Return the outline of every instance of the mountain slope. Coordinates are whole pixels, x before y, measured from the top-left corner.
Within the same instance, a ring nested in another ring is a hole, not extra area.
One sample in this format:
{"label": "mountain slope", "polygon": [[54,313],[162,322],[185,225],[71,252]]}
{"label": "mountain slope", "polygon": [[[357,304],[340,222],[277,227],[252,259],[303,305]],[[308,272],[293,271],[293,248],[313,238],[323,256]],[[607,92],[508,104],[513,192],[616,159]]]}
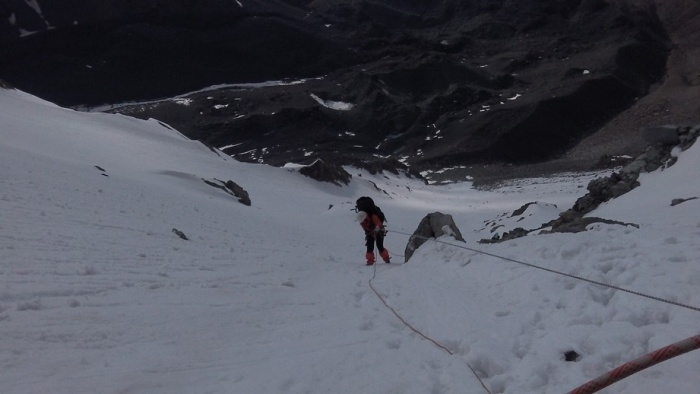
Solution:
{"label": "mountain slope", "polygon": [[[241,160],[277,165],[329,157],[343,165],[398,159],[420,170],[478,163],[531,163],[556,159],[652,91],[664,80],[669,50],[674,46],[652,0],[567,0],[548,2],[530,0],[401,2],[386,0],[354,0],[312,1],[284,0],[208,1],[203,4],[190,0],[169,1],[167,7],[154,0],[139,2],[116,0],[65,7],[63,1],[37,0],[34,8],[19,0],[0,10],[0,30],[9,32],[0,38],[0,77],[19,88],[63,105],[88,106],[169,98],[185,94],[189,107],[167,100],[118,109],[125,114],[165,121],[190,137],[223,149]],[[304,79],[302,83],[251,89],[249,83]],[[605,151],[583,156],[581,167],[592,167]],[[685,24],[698,18],[690,14],[677,22]],[[343,111],[325,103],[339,103]],[[199,90],[223,84],[221,89]]]}
{"label": "mountain slope", "polygon": [[[475,190],[466,182],[436,188],[401,176],[381,176],[348,167],[355,176],[346,188],[318,183],[291,170],[238,162],[187,139],[165,124],[106,114],[87,114],[63,109],[22,92],[0,89],[0,273],[4,287],[0,293],[0,380],[6,393],[132,392],[137,393],[271,393],[328,392],[485,393],[470,366],[492,393],[561,393],[646,352],[698,333],[699,312],[558,276],[446,244],[451,243],[613,284],[690,305],[699,306],[697,260],[700,255],[698,200],[670,207],[670,199],[698,197],[698,145],[682,153],[676,166],[640,178],[642,186],[592,214],[638,223],[640,227],[596,225],[585,233],[531,236],[501,244],[477,245],[476,240],[489,237],[488,221],[514,228],[524,221],[545,222],[572,204],[594,174],[572,174],[558,178],[530,179],[488,192]],[[610,393],[694,392],[700,384],[697,373],[700,357],[695,351],[615,384]],[[362,233],[354,219],[353,200],[362,195],[371,195],[389,218],[388,248],[395,255],[393,264],[365,267]],[[407,237],[424,215],[437,210],[452,214],[467,242],[463,245],[447,237],[425,243],[405,265],[398,264]],[[249,192],[253,204],[247,207],[225,192],[202,181],[233,180]],[[369,286],[369,280],[380,296],[413,326],[451,351],[452,355],[416,334],[392,314]],[[522,222],[508,214],[531,200],[556,205],[557,209],[526,210]],[[582,356],[579,362],[563,362],[563,353],[573,349]],[[172,234],[173,227],[187,234],[188,242]]]}

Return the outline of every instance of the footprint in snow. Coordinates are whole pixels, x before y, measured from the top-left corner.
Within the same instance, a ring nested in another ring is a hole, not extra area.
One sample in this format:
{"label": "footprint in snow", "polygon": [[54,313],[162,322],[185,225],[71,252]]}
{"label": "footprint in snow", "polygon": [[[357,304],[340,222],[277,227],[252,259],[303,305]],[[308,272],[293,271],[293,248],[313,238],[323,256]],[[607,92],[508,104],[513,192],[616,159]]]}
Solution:
{"label": "footprint in snow", "polygon": [[365,291],[356,291],[352,293],[355,299],[356,303],[356,305],[355,306],[359,308],[360,307],[360,303],[364,297],[365,293]]}
{"label": "footprint in snow", "polygon": [[509,311],[497,311],[496,313],[495,311],[495,316],[498,317],[504,317],[510,315],[511,312]]}
{"label": "footprint in snow", "polygon": [[399,349],[401,346],[401,340],[397,339],[393,339],[391,340],[387,340],[385,343],[387,347],[388,348],[394,350]]}
{"label": "footprint in snow", "polygon": [[374,322],[371,320],[366,320],[360,324],[359,329],[362,331],[368,331],[373,329],[374,327]]}

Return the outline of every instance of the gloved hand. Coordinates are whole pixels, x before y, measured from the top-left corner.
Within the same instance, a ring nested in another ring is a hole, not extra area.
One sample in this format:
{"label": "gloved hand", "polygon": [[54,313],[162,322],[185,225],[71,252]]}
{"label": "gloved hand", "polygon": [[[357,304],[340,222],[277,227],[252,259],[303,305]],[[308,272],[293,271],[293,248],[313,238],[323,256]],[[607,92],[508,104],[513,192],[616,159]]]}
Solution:
{"label": "gloved hand", "polygon": [[376,227],[374,230],[374,231],[376,234],[380,234],[384,236],[387,234],[387,231],[385,227],[383,226],[379,227]]}

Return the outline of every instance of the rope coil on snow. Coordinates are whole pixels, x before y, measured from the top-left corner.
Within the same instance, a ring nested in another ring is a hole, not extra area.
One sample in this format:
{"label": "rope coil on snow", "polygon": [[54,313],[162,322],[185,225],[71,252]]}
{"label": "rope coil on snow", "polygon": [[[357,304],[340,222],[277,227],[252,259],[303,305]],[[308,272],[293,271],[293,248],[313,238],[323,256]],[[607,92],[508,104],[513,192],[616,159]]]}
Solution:
{"label": "rope coil on snow", "polygon": [[605,287],[617,290],[642,297],[669,304],[700,312],[700,307],[698,307],[650,295],[597,281],[570,274],[528,263],[511,258],[501,256],[491,253],[460,245],[457,245],[442,241],[433,238],[420,236],[392,230],[388,231],[403,235],[414,236],[425,239],[434,239],[435,242],[444,244],[474,252],[512,262],[552,273]]}
{"label": "rope coil on snow", "polygon": [[592,394],[614,383],[642,370],[662,362],[693,350],[700,348],[700,334],[678,342],[660,349],[634,360],[620,366],[611,371],[604,374],[573,390],[568,394]]}
{"label": "rope coil on snow", "polygon": [[[412,331],[424,339],[430,342],[450,355],[455,355],[449,348],[423,333],[417,329],[404,319],[394,308],[390,306],[373,285],[372,281],[376,278],[376,264],[375,262],[373,276],[368,282],[371,289],[387,308],[407,327]],[[466,360],[463,360],[488,394],[492,394],[490,391],[482,380],[477,374],[476,372]]]}

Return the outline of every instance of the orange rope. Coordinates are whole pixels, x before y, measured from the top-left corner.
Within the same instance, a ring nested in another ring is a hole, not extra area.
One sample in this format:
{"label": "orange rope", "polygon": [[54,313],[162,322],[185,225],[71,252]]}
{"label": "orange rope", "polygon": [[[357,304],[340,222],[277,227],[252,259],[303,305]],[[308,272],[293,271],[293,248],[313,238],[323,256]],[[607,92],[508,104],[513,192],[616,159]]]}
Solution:
{"label": "orange rope", "polygon": [[575,389],[569,392],[569,394],[590,394],[595,393],[604,388],[629,376],[647,368],[690,351],[700,348],[700,334],[657,350],[644,356],[629,362],[618,367],[613,370],[602,375]]}

